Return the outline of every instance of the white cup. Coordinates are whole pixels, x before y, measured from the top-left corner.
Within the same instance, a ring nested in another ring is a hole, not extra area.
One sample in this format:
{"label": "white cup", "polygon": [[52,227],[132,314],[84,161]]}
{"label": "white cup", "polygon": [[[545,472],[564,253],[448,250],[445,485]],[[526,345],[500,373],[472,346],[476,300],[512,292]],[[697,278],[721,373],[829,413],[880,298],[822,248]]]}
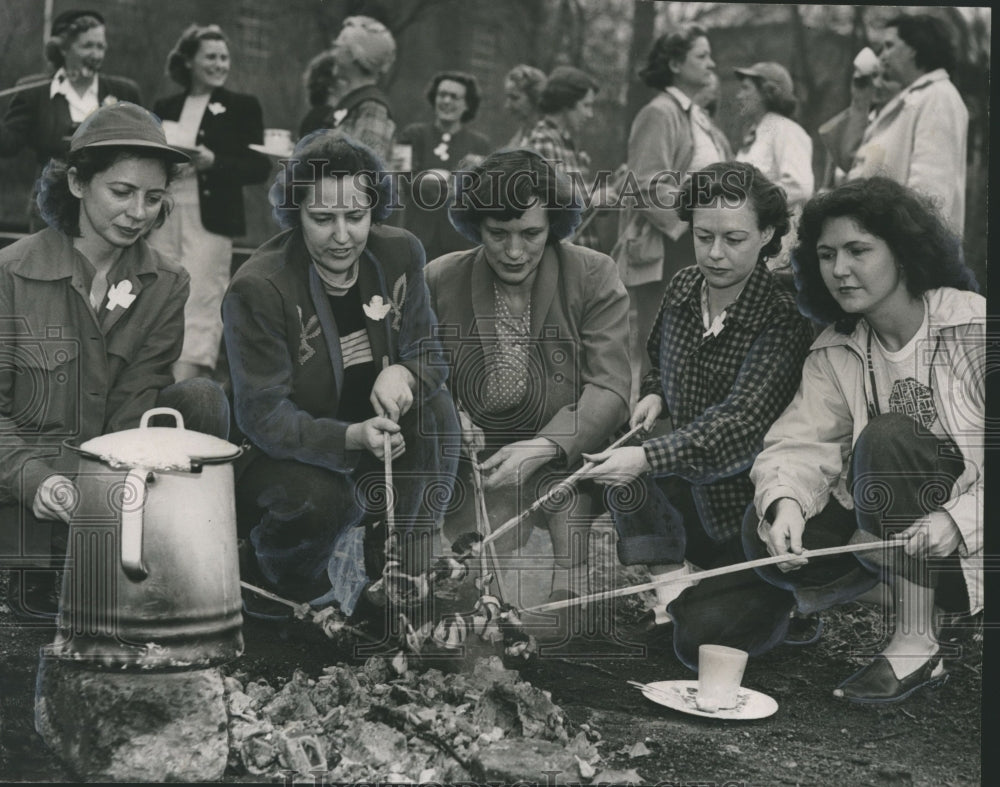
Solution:
{"label": "white cup", "polygon": [[734,707],[738,701],[739,691],[743,675],[748,659],[748,652],[722,645],[704,644],[699,646],[698,690],[696,701],[698,709],[708,712]]}
{"label": "white cup", "polygon": [[292,147],[292,142],[291,131],[287,129],[275,128],[266,128],[264,131],[264,147],[270,150],[290,150]]}
{"label": "white cup", "polygon": [[161,124],[166,140],[169,145],[175,145],[179,144],[179,124],[177,121],[163,120]]}

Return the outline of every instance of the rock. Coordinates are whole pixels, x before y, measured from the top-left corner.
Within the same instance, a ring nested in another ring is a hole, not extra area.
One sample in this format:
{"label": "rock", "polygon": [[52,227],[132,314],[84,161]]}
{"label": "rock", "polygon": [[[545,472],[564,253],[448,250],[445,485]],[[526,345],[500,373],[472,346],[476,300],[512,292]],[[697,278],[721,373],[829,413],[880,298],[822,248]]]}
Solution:
{"label": "rock", "polygon": [[488,779],[496,779],[508,782],[543,782],[549,784],[565,784],[575,782],[582,778],[576,757],[559,744],[549,741],[528,738],[517,740],[504,740],[483,748],[479,756],[479,760]]}
{"label": "rock", "polygon": [[620,770],[610,769],[602,771],[596,775],[591,783],[592,787],[595,785],[639,785],[647,783],[634,769]]}
{"label": "rock", "polygon": [[340,750],[343,758],[363,763],[376,769],[391,764],[405,755],[407,751],[407,739],[403,733],[384,724],[362,720],[345,730]]}
{"label": "rock", "polygon": [[629,758],[631,759],[648,756],[653,752],[641,741],[635,744],[629,749],[628,754]]}
{"label": "rock", "polygon": [[246,683],[243,690],[253,701],[256,707],[262,707],[268,703],[276,694],[276,690],[264,680],[258,680],[258,681]]}
{"label": "rock", "polygon": [[285,685],[263,709],[264,715],[277,726],[288,721],[317,718],[319,714],[309,696],[310,687],[303,683],[292,681]]}
{"label": "rock", "polygon": [[125,672],[97,671],[77,663],[68,663],[44,657],[40,660],[35,700],[35,728],[49,747],[80,779],[90,782],[214,781],[222,778],[228,755],[227,715],[222,675],[218,669],[204,669],[179,672]]}

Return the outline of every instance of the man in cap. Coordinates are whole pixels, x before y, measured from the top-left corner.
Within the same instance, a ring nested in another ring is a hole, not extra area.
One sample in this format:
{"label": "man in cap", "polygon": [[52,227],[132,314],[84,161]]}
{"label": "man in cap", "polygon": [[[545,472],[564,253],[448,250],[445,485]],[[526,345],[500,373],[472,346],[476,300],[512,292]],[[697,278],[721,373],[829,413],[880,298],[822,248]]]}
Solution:
{"label": "man in cap", "polygon": [[381,22],[366,16],[347,17],[330,51],[321,55],[310,64],[307,80],[312,81],[325,71],[332,80],[325,103],[310,112],[300,127],[301,137],[319,128],[336,128],[373,149],[386,163],[390,161],[395,130],[387,97],[378,87],[378,81],[391,67],[395,59],[396,47],[392,34]]}

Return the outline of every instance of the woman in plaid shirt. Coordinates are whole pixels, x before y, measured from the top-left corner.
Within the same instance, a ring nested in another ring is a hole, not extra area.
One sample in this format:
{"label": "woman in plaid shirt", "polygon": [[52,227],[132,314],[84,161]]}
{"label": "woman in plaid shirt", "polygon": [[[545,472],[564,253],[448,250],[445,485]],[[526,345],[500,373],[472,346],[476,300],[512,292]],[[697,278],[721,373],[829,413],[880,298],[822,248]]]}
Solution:
{"label": "woman in plaid shirt", "polygon": [[[671,279],[647,344],[652,368],[645,376],[629,424],[651,430],[658,419],[670,416],[672,431],[647,439],[641,446],[621,448],[585,457],[598,464],[588,476],[613,486],[610,503],[619,535],[619,559],[626,564],[646,564],[655,577],[743,561],[739,524],[754,492],[748,473],[768,428],[790,401],[799,383],[802,365],[812,337],[811,325],[798,312],[792,297],[767,270],[765,260],[778,251],[789,224],[785,193],[750,164],[724,161],[691,174],[682,188],[678,216],[691,223],[697,265],[682,269]],[[713,641],[750,649],[757,627],[720,634],[730,624],[712,613],[723,608],[714,597],[696,611],[669,605],[686,585],[677,583],[659,587],[650,629],[674,621],[674,647],[682,661],[693,667],[707,631],[713,631]],[[724,591],[740,594],[745,610],[752,605],[766,615],[789,614],[787,606],[778,611],[772,602],[778,594],[751,574],[736,574]],[[753,620],[749,613],[737,623]]]}

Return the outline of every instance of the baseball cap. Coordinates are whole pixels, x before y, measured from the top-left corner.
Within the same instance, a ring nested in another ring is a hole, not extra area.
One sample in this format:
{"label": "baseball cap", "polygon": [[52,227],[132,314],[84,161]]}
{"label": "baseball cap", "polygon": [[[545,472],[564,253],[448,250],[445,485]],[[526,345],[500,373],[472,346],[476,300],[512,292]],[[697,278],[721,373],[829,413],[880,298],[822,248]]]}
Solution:
{"label": "baseball cap", "polygon": [[341,30],[335,42],[348,48],[353,58],[368,72],[379,75],[389,70],[395,60],[396,46],[392,33],[378,20],[367,16],[352,16],[345,19]]}
{"label": "baseball cap", "polygon": [[185,153],[168,145],[159,118],[144,108],[129,102],[118,102],[97,109],[83,121],[71,138],[70,153],[86,148],[111,146],[150,149],[164,153],[164,158],[177,163],[187,163],[191,158]]}
{"label": "baseball cap", "polygon": [[794,99],[794,88],[792,78],[785,67],[775,62],[768,61],[757,63],[747,68],[737,68],[733,71],[740,76],[757,78],[777,88],[780,95],[787,98]]}

